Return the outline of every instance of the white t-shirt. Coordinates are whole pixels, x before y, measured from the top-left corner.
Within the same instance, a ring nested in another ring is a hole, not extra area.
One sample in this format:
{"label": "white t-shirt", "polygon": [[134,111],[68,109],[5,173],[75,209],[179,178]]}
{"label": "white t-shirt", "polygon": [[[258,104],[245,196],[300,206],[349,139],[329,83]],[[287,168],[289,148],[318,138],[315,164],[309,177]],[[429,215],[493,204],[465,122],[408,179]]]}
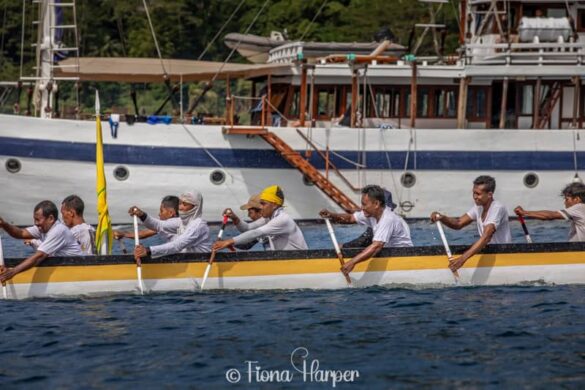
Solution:
{"label": "white t-shirt", "polygon": [[70,230],[77,241],[80,245],[83,255],[94,255],[94,246],[95,230],[90,224],[85,223],[73,226]]}
{"label": "white t-shirt", "polygon": [[63,224],[58,219],[51,227],[46,234],[41,232],[36,226],[29,227],[25,229],[36,239],[41,241],[37,249],[37,250],[45,253],[52,257],[57,256],[79,256],[83,255],[81,248],[71,231]]}
{"label": "white t-shirt", "polygon": [[353,215],[357,223],[371,227],[373,230],[373,241],[385,242],[384,247],[413,247],[409,227],[403,219],[392,211],[389,207],[386,207],[378,221],[373,217],[366,217],[363,211],[355,212]]}
{"label": "white t-shirt", "polygon": [[477,222],[478,231],[480,236],[482,236],[485,228],[488,224],[493,224],[496,230],[488,244],[494,244],[511,243],[511,233],[509,223],[509,217],[505,206],[498,201],[493,200],[487,212],[486,218],[482,221],[481,218],[483,211],[483,206],[473,206],[466,214],[473,220]]}
{"label": "white t-shirt", "polygon": [[302,232],[296,223],[282,208],[277,208],[270,219],[262,218],[248,224],[241,220],[237,227],[239,231],[245,232],[233,238],[235,245],[239,245],[244,244],[262,237],[267,237],[269,242],[270,249],[275,250],[304,250],[309,249],[307,245]]}
{"label": "white t-shirt", "polygon": [[566,209],[559,211],[563,217],[567,220],[571,222],[571,226],[569,234],[569,241],[574,242],[585,241],[585,203],[578,203]]}

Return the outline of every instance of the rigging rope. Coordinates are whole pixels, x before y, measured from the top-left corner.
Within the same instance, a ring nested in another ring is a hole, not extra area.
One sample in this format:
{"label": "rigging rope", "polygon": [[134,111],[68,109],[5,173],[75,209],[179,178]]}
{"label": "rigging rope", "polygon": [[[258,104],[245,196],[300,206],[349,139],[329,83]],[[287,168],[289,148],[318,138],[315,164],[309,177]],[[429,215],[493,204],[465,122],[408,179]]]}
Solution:
{"label": "rigging rope", "polygon": [[232,13],[228,19],[212,39],[201,54],[199,56],[197,60],[201,60],[206,53],[223,31],[225,28],[231,21],[234,16],[244,3],[247,0],[242,0],[236,8]]}
{"label": "rigging rope", "polygon": [[[243,37],[242,37],[231,51],[220,67],[216,72],[212,78],[206,85],[203,91],[198,98],[193,101],[188,110],[188,114],[191,114],[205,94],[210,90],[214,82],[232,56],[242,43]],[[271,0],[266,0],[252,21],[248,26],[243,35],[248,34],[248,33],[255,23],[269,2]]]}
{"label": "rigging rope", "polygon": [[306,35],[316,19],[320,14],[326,5],[329,1],[330,0],[324,0],[324,1],[311,21],[307,27],[299,40],[300,41],[302,41]]}
{"label": "rigging rope", "polygon": [[143,3],[147,17],[149,25],[153,38],[158,55],[159,58],[161,62],[161,66],[163,70],[166,79],[168,76],[162,57],[160,49],[153,26],[150,15],[146,0],[143,0]]}

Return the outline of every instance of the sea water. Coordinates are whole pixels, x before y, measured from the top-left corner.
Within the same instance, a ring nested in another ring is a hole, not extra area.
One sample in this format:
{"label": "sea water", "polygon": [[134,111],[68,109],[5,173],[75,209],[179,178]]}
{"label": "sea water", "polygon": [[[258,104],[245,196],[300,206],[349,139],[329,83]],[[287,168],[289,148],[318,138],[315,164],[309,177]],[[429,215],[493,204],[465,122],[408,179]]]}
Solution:
{"label": "sea water", "polygon": [[[88,298],[36,299],[17,301],[0,301],[0,388],[186,388],[414,388],[585,388],[585,286],[528,285],[509,287],[478,287],[427,289],[382,287],[343,289],[334,291],[209,291],[201,293],[127,294]],[[541,223],[528,221],[534,242],[565,241],[568,227],[561,222]],[[434,225],[421,221],[411,224],[413,240],[417,245],[441,245]],[[332,248],[327,231],[322,224],[303,224],[302,228],[311,248]],[[451,244],[468,244],[477,238],[476,229],[468,228],[458,232],[446,231]],[[29,248],[2,235],[6,257],[18,257],[31,253]],[[363,231],[358,227],[335,226],[340,242],[354,238]],[[523,242],[522,230],[513,223],[514,242]]]}

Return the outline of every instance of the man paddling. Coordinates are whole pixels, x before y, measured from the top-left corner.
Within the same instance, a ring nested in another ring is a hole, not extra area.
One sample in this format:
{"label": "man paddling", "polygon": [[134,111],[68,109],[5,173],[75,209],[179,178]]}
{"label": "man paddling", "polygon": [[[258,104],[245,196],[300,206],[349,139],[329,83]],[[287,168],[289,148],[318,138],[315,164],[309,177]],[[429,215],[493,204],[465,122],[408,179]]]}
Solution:
{"label": "man paddling", "polygon": [[[263,218],[261,212],[262,206],[260,202],[260,195],[258,194],[249,198],[248,202],[241,206],[239,210],[243,210],[247,211],[248,218],[253,222]],[[261,237],[256,240],[244,244],[234,245],[236,249],[245,250],[251,250],[257,243],[261,243],[265,250],[270,246],[266,237]],[[234,224],[238,229],[238,226],[249,226],[244,222],[243,224],[238,216],[234,213],[232,209],[228,208],[222,213],[227,216]],[[242,233],[247,230],[238,230]]]}
{"label": "man paddling", "polygon": [[496,182],[494,178],[490,176],[478,176],[473,183],[473,197],[475,204],[467,213],[458,218],[449,217],[438,212],[433,212],[430,217],[433,222],[439,221],[452,229],[459,230],[476,220],[480,238],[462,255],[456,258],[450,259],[450,263],[449,268],[454,272],[463,266],[468,259],[479,252],[488,244],[511,243],[511,234],[509,224],[509,217],[505,206],[494,198],[494,194],[496,187]]}
{"label": "man paddling", "polygon": [[92,255],[96,254],[95,245],[95,229],[84,221],[84,202],[78,195],[70,195],[64,199],[61,205],[61,213],[63,222],[71,231],[73,235],[77,240],[84,255]]}
{"label": "man paddling", "polygon": [[202,195],[197,191],[188,191],[181,194],[179,198],[179,221],[168,220],[164,221],[151,217],[138,208],[134,206],[130,208],[129,214],[138,216],[147,227],[158,232],[167,231],[176,235],[170,242],[163,244],[150,247],[145,247],[142,245],[135,246],[134,254],[136,258],[140,258],[149,256],[156,257],[177,253],[184,253],[191,252],[196,253],[205,252],[209,252],[211,248],[211,240],[209,234],[209,229],[206,221],[202,219],[203,199]]}
{"label": "man paddling", "polygon": [[45,200],[35,206],[33,216],[34,226],[24,229],[22,229],[10,224],[0,218],[0,225],[11,237],[19,239],[39,239],[40,243],[34,254],[30,256],[15,267],[11,268],[2,267],[0,270],[0,282],[5,282],[20,273],[38,265],[48,257],[59,256],[81,256],[82,252],[81,247],[69,229],[62,223],[58,219],[58,210],[55,204],[51,201]]}
{"label": "man paddling", "polygon": [[335,223],[353,224],[358,223],[372,228],[373,232],[373,238],[371,243],[357,255],[345,264],[342,268],[342,272],[347,274],[353,270],[356,264],[367,260],[373,257],[384,247],[409,247],[413,246],[408,226],[402,218],[395,214],[386,202],[386,197],[384,191],[380,186],[374,185],[369,185],[362,188],[361,206],[361,210],[352,214],[337,214],[325,209],[320,212],[320,217],[330,219]]}
{"label": "man paddling", "polygon": [[563,219],[571,223],[569,234],[569,242],[576,242],[585,241],[585,185],[581,183],[573,183],[566,186],[561,193],[564,199],[564,209],[556,211],[547,210],[533,211],[528,211],[519,206],[513,211],[520,216],[542,220],[548,220]]}
{"label": "man paddling", "polygon": [[284,195],[282,189],[278,186],[274,185],[264,189],[260,195],[261,216],[264,217],[248,224],[240,220],[237,224],[237,228],[244,233],[230,239],[217,241],[213,246],[213,250],[218,251],[233,245],[240,245],[255,241],[266,236],[271,250],[304,250],[309,249],[307,245],[302,232],[296,223],[283,209],[284,199]]}
{"label": "man paddling", "polygon": [[[158,217],[160,221],[169,221],[165,226],[161,226],[160,232],[156,230],[156,226],[152,226],[152,230],[151,228],[144,229],[139,232],[139,238],[142,239],[148,238],[158,234],[167,242],[172,241],[181,222],[179,216],[179,197],[172,195],[168,195],[163,198],[160,205]],[[134,239],[134,232],[127,232],[116,230],[114,233],[114,237],[118,240],[126,238]]]}
{"label": "man paddling", "polygon": [[[372,244],[374,234],[372,228],[368,226],[364,232],[358,237],[352,240],[341,245],[342,248],[364,248]],[[383,188],[384,193],[386,201],[386,206],[389,207],[393,212],[397,206],[393,201],[392,193],[389,191]]]}

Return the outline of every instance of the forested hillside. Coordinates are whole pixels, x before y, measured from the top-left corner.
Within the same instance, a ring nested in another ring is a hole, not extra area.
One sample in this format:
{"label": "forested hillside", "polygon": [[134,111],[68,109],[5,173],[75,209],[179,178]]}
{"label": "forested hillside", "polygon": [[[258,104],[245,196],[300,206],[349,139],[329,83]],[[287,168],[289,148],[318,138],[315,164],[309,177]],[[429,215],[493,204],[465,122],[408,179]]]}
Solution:
{"label": "forested hillside", "polygon": [[[413,24],[428,22],[429,16],[428,5],[411,0],[268,0],[266,7],[252,27],[250,33],[268,36],[272,30],[287,31],[289,39],[299,39],[304,35],[304,41],[372,41],[375,33],[387,26],[396,37],[397,42],[407,46]],[[109,57],[118,56],[143,57],[157,57],[142,0],[77,0],[77,21],[80,40],[80,55]],[[197,59],[242,0],[146,0],[163,58]],[[37,40],[32,26],[33,12],[32,1],[26,0],[26,13],[23,38],[21,31],[23,4],[22,0],[0,0],[0,80],[17,80],[20,73],[21,55],[21,41],[24,37],[23,64],[25,74],[30,73],[34,62],[34,51],[30,44]],[[267,0],[246,0],[218,39],[206,53],[203,59],[223,61],[229,52],[223,41],[223,36],[229,32],[244,32]],[[456,47],[458,30],[455,11],[458,1],[444,6],[438,20],[448,25],[447,51],[452,51]],[[100,89],[105,91],[105,104],[129,107],[128,86],[110,85],[101,82]],[[165,91],[161,86],[141,86],[140,105],[150,109],[164,97]],[[89,106],[92,85],[83,82],[81,97],[84,104]],[[61,98],[66,102],[71,100],[70,88],[63,85]],[[200,86],[192,85],[188,87],[190,96],[196,94]],[[246,61],[237,55],[231,61]],[[208,109],[219,109],[222,107],[208,107]]]}

